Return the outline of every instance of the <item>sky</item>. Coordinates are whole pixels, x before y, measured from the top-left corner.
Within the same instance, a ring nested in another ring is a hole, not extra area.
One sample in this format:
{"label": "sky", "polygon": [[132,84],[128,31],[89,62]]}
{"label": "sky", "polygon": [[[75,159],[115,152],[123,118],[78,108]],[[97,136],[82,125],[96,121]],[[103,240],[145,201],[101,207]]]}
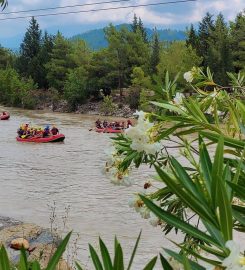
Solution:
{"label": "sky", "polygon": [[[141,18],[146,27],[162,29],[168,28],[180,30],[185,30],[192,22],[195,26],[200,21],[207,12],[216,15],[221,12],[227,21],[233,20],[237,14],[245,8],[245,0],[196,0],[198,1],[173,4],[169,4],[156,6],[140,7],[94,12],[90,12],[64,15],[41,17],[36,17],[41,29],[45,30],[54,35],[58,30],[62,32],[64,36],[68,37],[94,29],[102,28],[111,23],[115,24],[126,23],[131,23],[133,19],[134,14]],[[116,7],[124,7],[132,5],[159,3],[167,2],[172,0],[131,0],[122,2],[94,5],[95,2],[104,2],[107,0],[52,0],[48,1],[38,0],[8,0],[9,4],[5,11],[0,12],[0,44],[5,47],[16,48],[22,40],[28,26],[30,18],[10,20],[1,20],[4,18],[20,16],[34,16],[38,14],[64,12]],[[65,6],[69,5],[88,4],[88,3],[93,5],[82,7],[76,7],[64,9],[14,14],[5,14],[3,13],[16,11]]]}

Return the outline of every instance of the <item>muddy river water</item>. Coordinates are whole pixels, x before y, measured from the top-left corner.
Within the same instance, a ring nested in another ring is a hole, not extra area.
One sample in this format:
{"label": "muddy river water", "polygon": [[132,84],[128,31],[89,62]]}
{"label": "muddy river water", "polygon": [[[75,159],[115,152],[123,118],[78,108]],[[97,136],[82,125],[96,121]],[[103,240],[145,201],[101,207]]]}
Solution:
{"label": "muddy river water", "polygon": [[[132,249],[140,229],[143,230],[141,240],[133,269],[142,269],[144,264],[161,250],[162,245],[169,246],[169,241],[164,239],[160,229],[154,228],[144,220],[132,209],[127,206],[133,192],[143,189],[138,184],[128,188],[115,186],[109,181],[102,171],[107,157],[105,152],[110,146],[110,135],[89,131],[97,117],[72,114],[49,113],[41,111],[20,110],[10,108],[11,117],[9,121],[0,121],[0,215],[12,217],[27,222],[36,223],[45,227],[50,227],[50,215],[52,215],[52,207],[55,202],[55,221],[52,227],[57,227],[62,231],[64,226],[62,217],[66,215],[66,208],[70,208],[68,215],[65,222],[66,231],[72,230],[80,235],[75,247],[79,260],[86,264],[88,260],[88,243],[98,245],[98,236],[102,237],[107,244],[112,247],[114,235],[118,236],[126,252],[126,256]],[[20,123],[28,123],[35,125],[55,124],[66,137],[64,143],[45,144],[25,143],[16,142],[16,131]],[[152,173],[147,169],[142,169],[134,173],[134,177],[143,185]],[[74,253],[73,239],[70,246],[71,253]],[[88,263],[88,270],[92,268]]]}

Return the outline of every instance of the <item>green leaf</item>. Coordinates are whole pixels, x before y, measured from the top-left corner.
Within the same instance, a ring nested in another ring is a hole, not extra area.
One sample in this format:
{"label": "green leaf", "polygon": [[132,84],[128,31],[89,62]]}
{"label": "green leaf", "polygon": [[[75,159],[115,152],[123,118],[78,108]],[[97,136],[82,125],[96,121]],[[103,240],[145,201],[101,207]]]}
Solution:
{"label": "green leaf", "polygon": [[[234,148],[243,150],[245,147],[245,141],[243,141],[231,138],[224,136],[224,144],[227,146]],[[219,138],[220,138],[220,134],[217,134],[209,132],[200,131],[200,134],[205,137],[209,139],[214,142],[218,142]]]}
{"label": "green leaf", "polygon": [[186,191],[182,189],[179,185],[174,182],[177,182],[173,179],[166,173],[157,166],[155,166],[156,170],[158,174],[162,180],[174,194],[175,194],[188,206],[196,213],[198,213],[198,215],[204,219],[208,220],[215,225],[216,223],[216,219],[215,221],[214,216],[210,210],[208,205],[199,200],[199,198],[195,196],[195,197],[190,194]]}
{"label": "green leaf", "polygon": [[69,240],[72,233],[73,232],[69,232],[58,247],[56,251],[50,260],[46,269],[47,270],[55,270],[56,266],[58,263],[61,257],[65,250]]}
{"label": "green leaf", "polygon": [[173,156],[170,160],[171,161],[172,169],[173,172],[183,186],[187,191],[193,193],[191,194],[196,195],[197,191],[195,184],[192,181],[192,180],[189,176],[185,170],[180,164]]}
{"label": "green leaf", "polygon": [[164,270],[174,270],[170,264],[168,262],[163,256],[160,252],[160,259],[163,269]]}
{"label": "green leaf", "polygon": [[130,270],[135,256],[137,248],[138,248],[139,241],[141,236],[142,230],[141,230],[137,238],[133,251],[131,256],[129,262],[127,269],[128,270]]}
{"label": "green leaf", "polygon": [[158,107],[160,107],[168,110],[171,111],[178,113],[182,115],[188,116],[187,115],[187,113],[175,105],[170,104],[166,102],[167,103],[163,102],[162,103],[156,102],[149,102],[152,104]]}
{"label": "green leaf", "polygon": [[141,195],[140,196],[140,197],[148,208],[157,216],[162,220],[171,225],[179,229],[188,234],[207,243],[208,244],[212,244],[220,248],[219,242],[218,244],[216,240],[217,239],[214,239],[208,235],[201,231],[195,227],[181,220],[175,216],[162,209],[156,205],[147,198]]}
{"label": "green leaf", "polygon": [[[232,210],[233,216],[238,222],[244,226],[245,226],[245,213],[243,212],[238,211],[238,209],[234,209]],[[244,210],[242,211],[245,211],[245,206],[244,208],[243,206]]]}
{"label": "green leaf", "polygon": [[83,270],[83,269],[79,263],[77,262],[75,262],[75,264],[78,270]]}
{"label": "green leaf", "polygon": [[0,251],[0,270],[10,270],[10,265],[7,253],[5,248],[2,244]]}
{"label": "green leaf", "polygon": [[232,189],[235,193],[237,197],[238,197],[243,200],[245,200],[245,188],[240,185],[235,184],[230,182],[227,182],[228,184]]}
{"label": "green leaf", "polygon": [[[175,252],[168,249],[164,249],[166,253],[170,255],[172,257],[179,262],[183,264],[184,261],[183,256]],[[205,268],[198,264],[190,260],[189,261],[189,262],[193,270],[205,270]]]}
{"label": "green leaf", "polygon": [[114,263],[113,270],[124,270],[123,252],[120,244],[117,244],[117,247],[115,253]]}
{"label": "green leaf", "polygon": [[91,257],[96,270],[103,270],[103,268],[98,255],[97,254],[94,248],[89,244],[89,248]]}
{"label": "green leaf", "polygon": [[155,265],[157,260],[157,256],[155,256],[144,268],[143,270],[152,270],[153,269]]}
{"label": "green leaf", "polygon": [[25,249],[22,247],[21,251],[19,252],[21,252],[20,257],[19,264],[19,268],[17,269],[22,270],[28,270],[28,265],[26,253]]}
{"label": "green leaf", "polygon": [[219,190],[219,187],[220,181],[218,181],[218,178],[222,176],[223,172],[224,161],[223,154],[224,149],[223,148],[223,137],[220,137],[219,140],[214,158],[214,163],[212,169],[212,193],[213,205],[213,209],[215,209],[216,210],[218,206],[217,203],[217,198]]}
{"label": "green leaf", "polygon": [[38,261],[34,261],[32,264],[31,270],[41,270],[41,269],[40,265]]}
{"label": "green leaf", "polygon": [[99,238],[99,241],[101,253],[104,267],[107,270],[113,270],[113,266],[112,263],[108,250],[106,246],[102,240],[103,239]]}
{"label": "green leaf", "polygon": [[188,259],[187,258],[185,254],[183,254],[182,258],[183,256],[183,260],[184,270],[192,270],[192,268],[190,264]]}
{"label": "green leaf", "polygon": [[211,159],[209,155],[205,144],[200,135],[199,137],[199,142],[200,160],[200,164],[203,175],[205,181],[205,185],[210,196],[211,194],[211,186],[212,178],[211,174],[212,170],[212,164]]}

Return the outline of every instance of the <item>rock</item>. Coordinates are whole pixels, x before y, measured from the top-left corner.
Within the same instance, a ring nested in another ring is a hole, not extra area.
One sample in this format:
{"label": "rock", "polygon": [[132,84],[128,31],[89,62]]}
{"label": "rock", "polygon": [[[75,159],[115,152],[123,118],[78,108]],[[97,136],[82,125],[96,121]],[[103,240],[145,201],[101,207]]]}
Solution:
{"label": "rock", "polygon": [[26,250],[28,250],[30,247],[29,243],[26,239],[22,238],[17,238],[13,240],[12,240],[10,244],[10,247],[16,250],[20,250],[22,247]]}
{"label": "rock", "polygon": [[47,265],[48,260],[52,255],[52,250],[56,250],[56,247],[60,244],[61,240],[57,235],[51,232],[47,229],[43,229],[43,228],[37,225],[33,224],[22,224],[9,226],[4,228],[5,229],[0,230],[0,247],[1,244],[5,246],[9,255],[10,260],[14,263],[18,263],[20,254],[19,250],[14,249],[10,248],[12,241],[21,238],[27,240],[29,244],[29,251],[33,251],[27,254],[29,260],[31,260],[33,254],[39,254],[37,258],[40,258],[40,254],[47,254],[42,260],[42,265]]}

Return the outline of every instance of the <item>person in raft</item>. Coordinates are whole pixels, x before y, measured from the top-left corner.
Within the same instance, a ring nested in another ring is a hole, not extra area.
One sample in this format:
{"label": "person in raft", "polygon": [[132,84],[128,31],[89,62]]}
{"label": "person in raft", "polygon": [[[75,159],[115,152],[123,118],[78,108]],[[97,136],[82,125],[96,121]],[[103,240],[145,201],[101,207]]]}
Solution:
{"label": "person in raft", "polygon": [[50,133],[50,127],[48,126],[46,126],[43,132],[43,139],[45,137],[49,137]]}
{"label": "person in raft", "polygon": [[53,126],[51,130],[52,135],[57,135],[59,132],[58,128],[54,125]]}

